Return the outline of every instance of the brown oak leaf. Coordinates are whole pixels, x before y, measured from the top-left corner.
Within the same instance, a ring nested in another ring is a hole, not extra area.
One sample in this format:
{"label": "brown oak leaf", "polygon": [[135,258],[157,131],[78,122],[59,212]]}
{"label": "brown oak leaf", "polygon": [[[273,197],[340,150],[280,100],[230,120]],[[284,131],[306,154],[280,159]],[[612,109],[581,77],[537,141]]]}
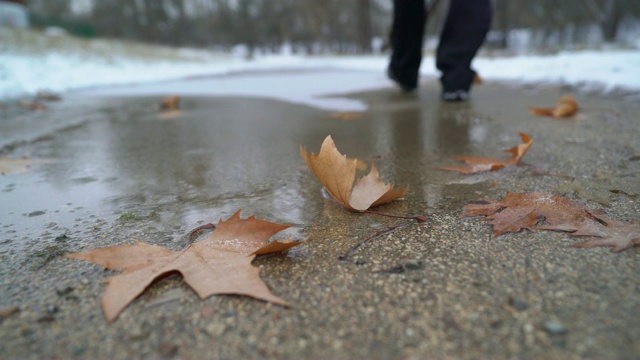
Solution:
{"label": "brown oak leaf", "polygon": [[621,222],[610,219],[602,219],[606,224],[606,226],[602,226],[603,233],[600,238],[594,238],[582,243],[572,245],[572,247],[581,248],[587,248],[601,246],[612,247],[611,252],[620,252],[631,248],[635,246],[640,246],[640,220],[636,220],[631,222]]}
{"label": "brown oak leaf", "polygon": [[360,112],[334,112],[329,116],[333,119],[348,121],[351,120],[358,120],[363,118],[364,117],[364,113]]}
{"label": "brown oak leaf", "polygon": [[354,183],[358,159],[350,159],[338,151],[331,137],[327,136],[323,142],[318,156],[313,153],[307,154],[306,150],[301,146],[299,152],[312,172],[325,188],[329,194],[338,204],[351,211],[364,211],[372,207],[387,203],[402,197],[406,195],[406,188],[394,189],[394,184],[386,184],[380,179],[378,171],[373,162],[369,174],[361,178]]}
{"label": "brown oak leaf", "polygon": [[558,196],[541,193],[515,193],[509,192],[501,201],[484,201],[478,204],[465,204],[462,217],[479,216],[485,216],[485,220],[489,221],[493,228],[493,235],[498,236],[508,232],[517,232],[524,229],[532,231],[539,229],[571,232],[575,235],[590,236],[603,236],[603,220],[587,209],[584,204],[580,203]]}
{"label": "brown oak leaf", "polygon": [[520,160],[527,152],[532,145],[533,141],[528,134],[520,133],[519,134],[523,142],[520,144],[512,148],[504,150],[504,151],[512,154],[512,157],[506,160],[502,160],[493,158],[463,156],[456,156],[455,159],[465,162],[468,166],[450,167],[440,167],[439,169],[459,172],[464,173],[475,173],[498,170],[505,167],[519,164]]}
{"label": "brown oak leaf", "polygon": [[537,116],[547,116],[557,118],[564,118],[569,117],[575,114],[578,110],[578,105],[575,99],[571,96],[563,96],[558,99],[554,108],[529,107],[530,113]]}
{"label": "brown oak leaf", "polygon": [[232,294],[248,296],[282,305],[288,305],[286,301],[272,294],[260,277],[258,268],[251,266],[252,260],[258,255],[281,252],[299,244],[290,240],[265,242],[269,237],[289,227],[288,226],[257,219],[253,216],[242,220],[239,211],[225,221],[220,220],[215,230],[204,240],[191,244],[181,251],[176,251],[138,241],[133,245],[114,246],[67,255],[70,258],[93,262],[113,270],[119,270],[123,272],[105,280],[108,284],[102,298],[102,307],[108,321],[113,321],[124,308],[156,280],[170,273],[179,272],[183,277],[185,282],[203,299],[215,294]]}
{"label": "brown oak leaf", "polygon": [[6,157],[2,157],[0,160],[0,174],[16,174],[23,173],[27,172],[30,165],[37,164],[42,164],[51,162],[50,160],[21,158],[17,159],[10,159]]}
{"label": "brown oak leaf", "polygon": [[180,109],[180,105],[181,97],[179,96],[170,96],[163,98],[160,103],[160,110],[163,111],[176,111]]}

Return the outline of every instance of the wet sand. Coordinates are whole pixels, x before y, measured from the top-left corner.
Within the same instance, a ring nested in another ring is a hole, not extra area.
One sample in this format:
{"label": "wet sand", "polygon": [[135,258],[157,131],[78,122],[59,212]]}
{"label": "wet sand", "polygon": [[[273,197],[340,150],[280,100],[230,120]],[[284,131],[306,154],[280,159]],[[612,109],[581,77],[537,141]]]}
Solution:
{"label": "wet sand", "polygon": [[[581,109],[575,120],[551,120],[530,116],[526,107],[549,105],[572,89],[542,86],[520,87],[490,84],[479,86],[468,103],[440,103],[434,82],[426,83],[417,94],[405,95],[392,88],[349,96],[368,103],[370,108],[352,120],[339,120],[329,111],[258,98],[185,97],[179,117],[158,116],[159,97],[85,98],[78,94],[40,114],[20,113],[20,121],[2,127],[16,133],[32,131],[35,124],[55,122],[67,117],[72,120],[12,147],[5,147],[2,156],[52,159],[52,163],[33,166],[28,174],[0,176],[0,309],[18,305],[20,312],[0,319],[0,351],[5,358],[247,358],[375,359],[472,358],[634,358],[640,351],[640,249],[611,254],[607,248],[577,249],[567,247],[579,240],[560,233],[530,231],[492,238],[490,226],[477,219],[459,219],[462,206],[472,200],[501,198],[508,191],[553,192],[567,178],[535,175],[536,169],[580,179],[598,176],[640,181],[640,104],[631,100],[595,94],[575,94]],[[176,274],[152,286],[124,310],[115,323],[107,324],[100,307],[101,281],[113,273],[95,265],[64,258],[62,254],[139,240],[178,250],[186,244],[185,234],[203,223],[225,219],[241,207],[244,215],[293,225],[292,235],[307,241],[285,255],[261,258],[254,261],[272,292],[295,305],[286,308],[239,296],[215,296],[201,301]],[[376,161],[383,179],[410,187],[406,199],[383,206],[378,210],[396,214],[423,214],[430,220],[423,224],[344,211],[322,195],[321,188],[298,154],[300,144],[315,153],[329,133],[342,153]],[[519,143],[518,131],[528,133],[535,141],[522,166],[478,175],[464,175],[438,170],[438,166],[456,164],[451,155],[508,156],[499,151]],[[639,218],[638,199],[621,194],[611,194],[611,207],[589,202],[590,209],[601,209],[620,220]],[[338,257],[377,230],[401,224],[399,228],[359,248],[347,262]]]}

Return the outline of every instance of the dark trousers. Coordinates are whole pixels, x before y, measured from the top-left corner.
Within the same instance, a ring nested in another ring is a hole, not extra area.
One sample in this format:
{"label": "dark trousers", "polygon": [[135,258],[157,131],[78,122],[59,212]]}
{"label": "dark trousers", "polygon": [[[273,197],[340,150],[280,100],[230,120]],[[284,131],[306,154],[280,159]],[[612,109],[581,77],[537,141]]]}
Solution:
{"label": "dark trousers", "polygon": [[[491,0],[451,0],[446,20],[440,38],[436,59],[436,66],[442,72],[441,81],[444,91],[469,90],[476,72],[470,68],[471,62],[483,42],[490,27],[491,19]],[[422,48],[426,18],[424,0],[394,0],[393,24],[390,38],[393,51],[389,67],[400,81],[406,84],[417,84],[422,54]]]}

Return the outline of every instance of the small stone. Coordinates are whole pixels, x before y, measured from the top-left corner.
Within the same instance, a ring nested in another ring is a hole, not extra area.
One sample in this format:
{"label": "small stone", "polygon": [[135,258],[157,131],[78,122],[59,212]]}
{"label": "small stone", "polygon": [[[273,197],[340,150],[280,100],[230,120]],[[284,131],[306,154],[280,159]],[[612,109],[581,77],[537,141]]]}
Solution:
{"label": "small stone", "polygon": [[66,234],[63,234],[58,236],[55,238],[56,243],[57,242],[63,242],[69,240],[69,238]]}
{"label": "small stone", "polygon": [[220,336],[224,334],[227,328],[228,327],[224,324],[218,323],[211,323],[205,327],[205,332],[211,336]]}
{"label": "small stone", "polygon": [[365,260],[360,259],[356,260],[355,264],[357,265],[361,265],[360,266],[365,264],[367,262],[363,261]]}
{"label": "small stone", "polygon": [[518,311],[523,311],[527,309],[528,309],[528,304],[518,299],[510,297],[508,300],[508,304],[514,309]]}
{"label": "small stone", "polygon": [[136,324],[136,325],[132,326],[130,330],[129,331],[129,335],[130,339],[134,341],[141,340],[145,338],[149,335],[149,331],[147,327],[143,324],[144,325],[140,325]]}
{"label": "small stone", "polygon": [[548,321],[544,323],[544,330],[551,335],[563,335],[568,333],[568,330],[562,323],[554,321]]}
{"label": "small stone", "polygon": [[422,268],[422,263],[418,260],[414,259],[410,259],[406,261],[405,260],[404,266],[406,270],[418,270]]}
{"label": "small stone", "polygon": [[62,296],[68,295],[70,293],[75,289],[71,286],[67,285],[68,286],[62,286],[56,287],[56,291],[57,295]]}
{"label": "small stone", "polygon": [[171,358],[177,355],[179,348],[179,346],[175,344],[168,342],[164,341],[159,345],[158,350],[158,352],[162,358]]}

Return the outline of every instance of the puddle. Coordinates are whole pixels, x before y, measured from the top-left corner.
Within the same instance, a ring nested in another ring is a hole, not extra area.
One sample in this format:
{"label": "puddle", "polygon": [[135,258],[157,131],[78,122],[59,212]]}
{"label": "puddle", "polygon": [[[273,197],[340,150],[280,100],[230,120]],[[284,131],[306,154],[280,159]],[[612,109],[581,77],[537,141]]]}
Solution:
{"label": "puddle", "polygon": [[[88,112],[97,117],[89,121],[69,120],[83,125],[51,130],[48,141],[31,144],[20,149],[37,157],[55,159],[52,163],[33,166],[28,174],[0,176],[2,193],[0,235],[4,247],[19,248],[22,243],[36,240],[49,228],[49,238],[84,228],[96,221],[114,222],[125,212],[140,213],[157,223],[154,227],[188,229],[204,222],[213,222],[229,216],[242,207],[244,217],[254,214],[259,217],[300,227],[310,226],[327,201],[321,194],[321,187],[305,166],[299,155],[299,145],[317,153],[324,137],[331,134],[340,150],[350,156],[375,160],[383,178],[411,188],[409,200],[417,214],[438,203],[438,192],[424,186],[429,183],[440,184],[444,175],[432,170],[433,158],[464,149],[469,139],[457,133],[467,124],[438,117],[438,110],[428,108],[417,99],[403,98],[375,102],[377,110],[362,113],[360,118],[345,122],[332,120],[331,112],[271,100],[238,98],[185,98],[183,104],[184,114],[180,118],[158,121],[156,98],[128,98],[97,102]],[[27,216],[37,211],[41,216]],[[56,117],[53,110],[48,117]]]}

